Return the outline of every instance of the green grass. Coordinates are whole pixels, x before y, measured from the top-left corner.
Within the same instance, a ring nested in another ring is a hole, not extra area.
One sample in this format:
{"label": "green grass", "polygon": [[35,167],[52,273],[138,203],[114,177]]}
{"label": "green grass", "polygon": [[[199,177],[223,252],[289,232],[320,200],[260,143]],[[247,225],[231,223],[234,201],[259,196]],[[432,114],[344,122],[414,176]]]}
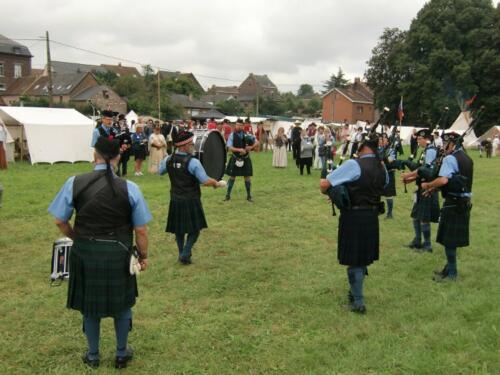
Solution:
{"label": "green grass", "polygon": [[[474,205],[472,213],[471,247],[459,250],[459,282],[450,284],[435,284],[431,279],[432,271],[444,264],[443,248],[435,243],[433,254],[414,254],[402,246],[413,238],[409,215],[412,193],[404,194],[399,182],[394,221],[381,220],[381,259],[370,267],[370,275],[364,284],[368,315],[360,316],[346,312],[343,307],[347,291],[346,270],[336,262],[337,218],[332,218],[330,206],[318,190],[319,172],[315,170],[312,176],[299,176],[294,164],[282,171],[271,168],[271,153],[253,155],[255,176],[253,180],[254,205],[246,203],[243,182],[238,178],[231,202],[223,203],[224,190],[203,189],[203,201],[209,228],[203,231],[194,250],[195,265],[184,267],[177,264],[177,252],[173,236],[164,232],[169,196],[168,177],[148,176],[130,178],[140,185],[154,217],[150,225],[150,269],[139,277],[140,297],[134,311],[134,329],[129,337],[136,354],[126,374],[250,374],[273,373],[302,374],[500,374],[500,339],[498,235],[500,218],[500,159],[480,159],[472,152],[475,162]],[[68,176],[91,170],[89,164],[28,165],[16,163],[0,173],[0,179],[5,189],[3,206],[0,210],[0,246],[4,271],[0,273],[0,374],[70,374],[91,372],[82,365],[80,358],[86,347],[79,313],[65,308],[67,284],[50,288],[48,283],[52,242],[60,236],[46,208]],[[112,366],[115,345],[112,321],[105,319],[101,328],[101,368],[94,373],[116,373]],[[438,226],[432,225],[433,239]]]}

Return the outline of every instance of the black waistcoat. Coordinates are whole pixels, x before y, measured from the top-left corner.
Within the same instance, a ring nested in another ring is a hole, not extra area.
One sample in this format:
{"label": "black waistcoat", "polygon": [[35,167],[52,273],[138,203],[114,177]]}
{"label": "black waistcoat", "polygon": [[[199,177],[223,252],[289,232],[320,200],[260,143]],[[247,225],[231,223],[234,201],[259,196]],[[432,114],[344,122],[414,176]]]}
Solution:
{"label": "black waistcoat", "polygon": [[446,197],[448,193],[457,194],[465,193],[469,193],[472,191],[473,175],[473,161],[462,149],[452,154],[452,155],[457,161],[459,171],[449,178],[447,184],[441,188],[443,196]]}
{"label": "black waistcoat", "polygon": [[76,176],[73,185],[73,202],[76,212],[74,230],[77,237],[88,237],[118,239],[128,241],[132,241],[132,226],[131,215],[132,211],[128,197],[128,191],[126,181],[115,177],[113,181],[116,193],[115,195],[105,176],[105,171],[92,171],[94,172]]}
{"label": "black waistcoat", "polygon": [[169,160],[167,164],[167,168],[171,184],[171,196],[178,199],[201,199],[201,191],[199,183],[195,176],[188,172],[188,164],[192,157],[191,155],[184,155],[174,154]]}
{"label": "black waistcoat", "polygon": [[361,170],[361,175],[359,179],[353,182],[346,184],[349,194],[352,206],[376,206],[380,202],[380,198],[383,193],[386,175],[384,168],[378,158],[374,157],[368,157],[366,158],[360,158],[355,160],[358,164]]}
{"label": "black waistcoat", "polygon": [[[235,148],[239,148],[243,149],[247,146],[247,142],[246,137],[244,133],[242,133],[243,135],[244,136],[240,137],[239,132],[234,132],[233,135],[233,147]],[[237,152],[233,152],[233,154],[239,157],[241,153]],[[248,153],[244,155],[245,156],[249,155],[248,154]]]}

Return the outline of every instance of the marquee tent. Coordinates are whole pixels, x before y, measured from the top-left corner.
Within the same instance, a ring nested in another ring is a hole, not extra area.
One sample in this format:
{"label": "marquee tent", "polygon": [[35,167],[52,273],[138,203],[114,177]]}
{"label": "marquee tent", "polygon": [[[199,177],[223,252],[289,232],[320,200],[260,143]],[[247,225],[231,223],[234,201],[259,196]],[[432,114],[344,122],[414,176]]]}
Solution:
{"label": "marquee tent", "polygon": [[14,162],[15,145],[14,140],[11,135],[8,129],[8,128],[5,127],[6,133],[7,133],[5,145],[6,158],[8,162]]}
{"label": "marquee tent", "polygon": [[131,123],[133,119],[136,124],[138,121],[139,116],[132,110],[125,116],[126,121],[128,126],[131,131],[135,131],[135,129],[131,129],[132,124]]}
{"label": "marquee tent", "polygon": [[84,161],[91,161],[93,157],[92,149],[90,146],[94,122],[74,109],[58,108],[12,107],[0,106],[0,117],[4,122],[14,138],[19,138],[21,147],[21,154],[29,152],[30,158],[32,164],[43,162],[52,163],[63,161],[69,162]]}

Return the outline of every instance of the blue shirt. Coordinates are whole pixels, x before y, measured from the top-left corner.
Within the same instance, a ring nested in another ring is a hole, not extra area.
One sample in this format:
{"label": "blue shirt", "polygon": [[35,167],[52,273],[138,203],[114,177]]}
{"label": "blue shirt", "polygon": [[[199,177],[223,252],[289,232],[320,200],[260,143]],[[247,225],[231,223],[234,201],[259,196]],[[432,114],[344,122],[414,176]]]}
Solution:
{"label": "blue shirt", "polygon": [[92,136],[91,145],[91,147],[94,147],[96,142],[100,135],[99,128],[101,128],[109,135],[111,131],[111,127],[107,128],[109,127],[103,126],[102,123],[99,127],[95,128],[94,128]]}
{"label": "blue shirt", "polygon": [[238,134],[236,135],[242,139],[244,138],[242,137],[246,137],[247,140],[252,140],[250,141],[255,142],[255,138],[254,136],[249,134],[246,134],[242,131],[238,131],[240,132],[232,132],[229,137],[227,141],[226,145],[228,148],[233,147],[233,138],[235,133]]}
{"label": "blue shirt", "polygon": [[[459,173],[459,168],[457,160],[453,155],[447,155],[443,160],[441,167],[439,171],[439,176],[448,178],[449,179],[454,175],[458,173]],[[450,193],[450,195],[458,196],[463,197],[471,197],[473,193],[464,193],[458,194]],[[454,153],[458,151],[458,150],[454,152]]]}
{"label": "blue shirt", "polygon": [[[48,211],[56,218],[64,222],[68,222],[71,218],[74,210],[73,201],[73,185],[75,177],[73,176],[67,180],[50,205]],[[136,184],[127,180],[128,199],[132,210],[132,223],[134,227],[142,226],[151,221],[152,217],[142,193]],[[106,169],[106,164],[97,164],[93,170],[102,170]]]}
{"label": "blue shirt", "polygon": [[425,152],[425,158],[424,156],[425,164],[427,165],[431,165],[435,160],[437,156],[437,150],[434,148],[426,148],[424,152]]}
{"label": "blue shirt", "polygon": [[[200,184],[203,184],[208,181],[209,177],[206,172],[200,161],[196,157],[192,157],[188,164],[188,172],[197,178]],[[166,156],[160,163],[158,171],[158,174],[163,175],[168,173],[167,166],[168,161],[170,160],[171,156]],[[183,155],[187,155],[187,153],[176,151],[176,154]]]}
{"label": "blue shirt", "polygon": [[[361,169],[358,163],[354,159],[350,159],[345,162],[338,168],[332,171],[327,177],[327,179],[333,187],[358,180],[361,176]],[[385,182],[384,186],[388,184],[389,178],[387,171],[384,165],[385,175]],[[362,156],[361,155],[360,159],[365,158],[371,158],[375,157],[375,154],[366,154]]]}

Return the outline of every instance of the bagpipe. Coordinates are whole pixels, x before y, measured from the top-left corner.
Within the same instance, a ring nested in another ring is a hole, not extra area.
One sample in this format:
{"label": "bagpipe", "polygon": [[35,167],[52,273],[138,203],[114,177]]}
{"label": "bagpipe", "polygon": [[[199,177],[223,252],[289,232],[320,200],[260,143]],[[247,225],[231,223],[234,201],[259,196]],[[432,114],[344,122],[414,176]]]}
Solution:
{"label": "bagpipe", "polygon": [[[347,189],[344,184],[333,187],[334,186],[330,186],[327,191],[327,193],[331,201],[332,209],[332,216],[336,216],[335,206],[340,210],[350,208],[350,197]],[[331,150],[332,145],[330,144],[326,159],[321,172],[321,179],[325,179],[327,175],[340,166],[345,159],[344,157],[347,152],[350,141],[346,140],[344,148],[338,165],[335,166],[332,155]],[[376,122],[369,130],[365,137],[369,137],[375,134],[378,126],[386,117],[389,112],[389,108],[385,107]]]}

